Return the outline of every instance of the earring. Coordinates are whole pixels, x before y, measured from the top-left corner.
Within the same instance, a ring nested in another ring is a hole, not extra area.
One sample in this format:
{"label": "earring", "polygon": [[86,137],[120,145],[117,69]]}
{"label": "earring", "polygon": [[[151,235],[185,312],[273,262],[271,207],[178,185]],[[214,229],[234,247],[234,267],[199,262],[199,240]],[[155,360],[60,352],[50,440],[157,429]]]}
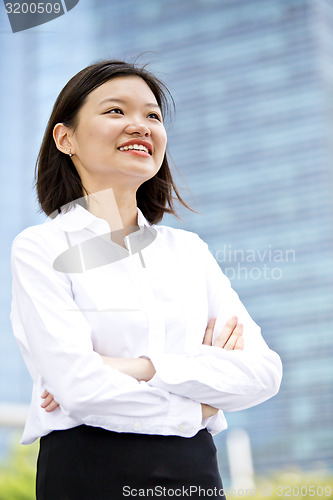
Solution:
{"label": "earring", "polygon": [[68,152],[69,157],[72,157],[74,155],[71,153],[71,149],[69,149]]}

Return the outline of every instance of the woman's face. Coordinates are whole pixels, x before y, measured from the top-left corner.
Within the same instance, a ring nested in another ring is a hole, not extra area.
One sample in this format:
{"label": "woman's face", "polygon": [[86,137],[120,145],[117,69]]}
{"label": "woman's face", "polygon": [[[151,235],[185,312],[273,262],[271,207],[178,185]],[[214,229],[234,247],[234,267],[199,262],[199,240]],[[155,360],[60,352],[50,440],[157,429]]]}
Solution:
{"label": "woman's face", "polygon": [[90,93],[78,114],[78,121],[76,129],[68,134],[71,144],[71,151],[74,155],[72,159],[84,186],[90,192],[111,187],[115,189],[137,189],[141,184],[155,175],[161,166],[165,153],[167,138],[166,132],[162,121],[162,115],[154,94],[142,78],[135,76],[113,78]]}

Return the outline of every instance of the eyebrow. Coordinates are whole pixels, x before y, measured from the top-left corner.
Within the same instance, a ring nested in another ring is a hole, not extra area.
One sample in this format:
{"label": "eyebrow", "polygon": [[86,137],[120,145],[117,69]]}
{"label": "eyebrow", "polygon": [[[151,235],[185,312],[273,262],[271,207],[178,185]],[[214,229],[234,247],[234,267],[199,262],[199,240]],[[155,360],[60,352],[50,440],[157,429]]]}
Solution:
{"label": "eyebrow", "polygon": [[[128,103],[125,100],[117,98],[109,97],[108,97],[99,102],[101,103],[99,104],[104,104],[104,103],[109,101],[119,103],[124,104]],[[144,106],[147,107],[154,107],[160,109],[160,106],[156,103],[145,103]]]}

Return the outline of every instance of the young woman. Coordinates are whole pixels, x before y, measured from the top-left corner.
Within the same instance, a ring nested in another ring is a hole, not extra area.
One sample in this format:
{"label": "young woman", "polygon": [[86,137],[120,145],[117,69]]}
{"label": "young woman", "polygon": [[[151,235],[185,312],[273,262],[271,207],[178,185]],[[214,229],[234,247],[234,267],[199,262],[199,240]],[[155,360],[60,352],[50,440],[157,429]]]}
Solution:
{"label": "young woman", "polygon": [[279,356],[267,347],[258,327],[250,317],[203,241],[195,234],[157,224],[166,212],[174,214],[173,201],[174,195],[184,205],[172,178],[166,154],[167,138],[163,120],[166,111],[168,92],[161,82],[144,68],[119,61],[103,61],[86,68],[73,77],[62,90],[56,102],[47,127],[37,163],[37,192],[41,208],[50,217],[45,223],[25,229],[14,240],[12,249],[13,295],[11,317],[13,330],[34,383],[31,406],[22,441],[25,445],[41,437],[37,469],[37,500],[102,500],[138,496],[174,496],[200,498],[209,488],[214,498],[224,498],[212,436],[227,427],[223,411],[240,410],[261,403],[276,394],[280,386],[282,369]]}

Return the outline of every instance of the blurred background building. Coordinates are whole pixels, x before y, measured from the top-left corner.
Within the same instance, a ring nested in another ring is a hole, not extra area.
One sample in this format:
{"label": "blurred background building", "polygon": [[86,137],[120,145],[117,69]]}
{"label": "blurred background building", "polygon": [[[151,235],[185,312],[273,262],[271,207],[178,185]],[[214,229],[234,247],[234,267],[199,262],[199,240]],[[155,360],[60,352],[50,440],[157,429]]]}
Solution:
{"label": "blurred background building", "polygon": [[[29,403],[31,383],[12,335],[9,320],[11,276],[9,263],[11,240],[25,227],[42,222],[46,218],[39,213],[32,186],[35,159],[53,102],[66,81],[80,69],[97,59],[110,58],[133,60],[140,54],[139,62],[151,61],[150,67],[169,87],[175,98],[177,109],[176,120],[168,125],[170,153],[179,171],[178,177],[183,196],[200,215],[181,211],[182,223],[168,216],[164,223],[196,232],[205,240],[255,321],[259,324],[269,345],[281,355],[284,366],[284,378],[280,393],[272,400],[252,409],[227,415],[230,429],[241,428],[247,431],[251,443],[255,472],[262,476],[274,470],[298,467],[307,470],[333,467],[332,391],[333,317],[333,214],[332,210],[333,64],[333,3],[327,0],[118,0],[82,0],[73,10],[56,20],[25,32],[12,34],[3,4],[0,9],[0,102],[2,121],[0,139],[1,181],[0,185],[1,265],[0,403]],[[226,452],[226,431],[216,436],[223,478],[229,476]],[[3,427],[0,431],[2,455],[7,451],[9,431]]]}

